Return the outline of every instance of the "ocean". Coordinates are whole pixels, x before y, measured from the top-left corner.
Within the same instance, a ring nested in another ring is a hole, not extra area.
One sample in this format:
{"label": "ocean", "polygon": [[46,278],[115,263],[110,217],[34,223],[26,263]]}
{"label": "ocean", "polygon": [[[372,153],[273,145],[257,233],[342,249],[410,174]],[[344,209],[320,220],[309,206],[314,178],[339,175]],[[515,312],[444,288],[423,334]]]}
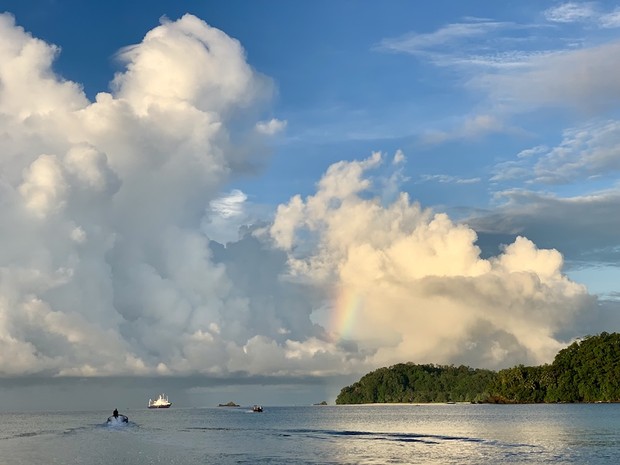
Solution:
{"label": "ocean", "polygon": [[620,404],[484,405],[462,404],[399,405],[264,407],[264,413],[253,413],[250,407],[174,408],[163,410],[140,409],[120,411],[129,417],[129,424],[108,426],[105,421],[112,411],[16,413],[3,413],[0,425],[0,463],[9,465],[68,464],[180,464],[270,464],[320,464],[325,465],[370,464],[617,464],[620,457]]}

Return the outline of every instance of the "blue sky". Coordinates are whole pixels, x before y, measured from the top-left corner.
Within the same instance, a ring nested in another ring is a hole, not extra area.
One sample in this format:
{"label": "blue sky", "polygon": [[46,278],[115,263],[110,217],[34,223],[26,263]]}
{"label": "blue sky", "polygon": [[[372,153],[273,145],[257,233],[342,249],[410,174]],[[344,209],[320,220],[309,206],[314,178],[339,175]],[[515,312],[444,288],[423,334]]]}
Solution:
{"label": "blue sky", "polygon": [[[1,4],[3,42],[0,96],[3,216],[14,220],[1,228],[0,270],[12,277],[2,289],[6,353],[29,353],[18,361],[0,360],[0,372],[7,376],[183,376],[243,387],[258,375],[284,387],[309,378],[322,387],[313,401],[336,397],[344,373],[352,379],[370,369],[401,361],[466,364],[499,368],[517,363],[542,363],[575,337],[618,328],[620,126],[618,108],[619,95],[620,8],[615,2],[509,2],[311,1],[28,1],[6,0]],[[116,341],[109,351],[97,353],[96,342],[106,334]],[[442,328],[449,319],[457,329]]]}

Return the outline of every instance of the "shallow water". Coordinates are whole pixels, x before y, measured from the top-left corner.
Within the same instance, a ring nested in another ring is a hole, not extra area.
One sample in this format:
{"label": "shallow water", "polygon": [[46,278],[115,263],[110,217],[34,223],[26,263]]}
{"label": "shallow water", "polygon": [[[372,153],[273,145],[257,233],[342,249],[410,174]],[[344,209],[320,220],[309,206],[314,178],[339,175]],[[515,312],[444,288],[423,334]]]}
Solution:
{"label": "shallow water", "polygon": [[127,425],[106,425],[109,412],[5,413],[0,428],[0,464],[108,464],[113,463],[142,464],[369,464],[616,464],[620,455],[620,404],[558,405],[491,405],[447,404],[443,405],[406,405],[265,407],[264,413],[253,413],[250,408],[211,408],[123,411],[130,418]]}

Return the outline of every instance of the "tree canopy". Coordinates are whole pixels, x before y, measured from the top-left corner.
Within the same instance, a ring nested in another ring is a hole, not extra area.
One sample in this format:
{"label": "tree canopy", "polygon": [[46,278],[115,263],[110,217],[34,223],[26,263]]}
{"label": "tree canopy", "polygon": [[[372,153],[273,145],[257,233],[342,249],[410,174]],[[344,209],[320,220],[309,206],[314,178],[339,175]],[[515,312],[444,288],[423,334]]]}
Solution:
{"label": "tree canopy", "polygon": [[382,403],[464,402],[525,403],[554,402],[620,402],[620,334],[603,332],[599,335],[584,337],[559,352],[552,363],[539,366],[518,366],[498,371],[476,369],[466,366],[417,365],[412,363],[403,363],[373,371],[365,375],[357,382],[342,389],[336,400],[336,404]]}
{"label": "tree canopy", "polygon": [[458,402],[481,401],[486,393],[487,388],[496,375],[492,370],[475,369],[465,366],[453,367],[455,366],[418,365],[407,363],[376,370],[364,376],[357,382],[350,386],[344,388],[336,400],[336,404],[365,403],[373,403],[430,402]]}

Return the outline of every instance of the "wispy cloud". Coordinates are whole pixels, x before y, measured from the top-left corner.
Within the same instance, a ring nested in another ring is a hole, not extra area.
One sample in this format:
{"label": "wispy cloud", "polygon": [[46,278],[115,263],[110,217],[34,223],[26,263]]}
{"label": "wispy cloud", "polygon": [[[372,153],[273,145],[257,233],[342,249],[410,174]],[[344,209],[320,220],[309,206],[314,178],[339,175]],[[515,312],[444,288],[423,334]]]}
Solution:
{"label": "wispy cloud", "polygon": [[[616,106],[620,96],[620,85],[615,77],[620,74],[620,62],[609,58],[620,54],[619,42],[601,33],[599,42],[592,33],[588,43],[583,40],[584,29],[570,26],[575,25],[592,29],[592,25],[610,28],[619,23],[620,10],[606,11],[599,9],[598,4],[569,2],[544,11],[545,21],[521,24],[483,19],[450,24],[426,34],[410,33],[399,37],[382,39],[375,50],[411,54],[434,65],[457,69],[455,83],[484,98],[489,122],[542,107],[568,107],[593,114],[603,114]],[[502,125],[494,124],[484,127],[479,120],[468,129],[464,124],[461,128],[452,128],[445,134],[440,131],[430,133],[427,138],[438,142],[481,130],[487,133],[502,131]]]}
{"label": "wispy cloud", "polygon": [[426,174],[420,176],[421,181],[426,182],[434,182],[450,184],[472,184],[479,183],[482,179],[478,177],[472,178],[465,178],[461,177],[442,174]]}
{"label": "wispy cloud", "polygon": [[476,67],[476,72],[481,68],[508,70],[526,65],[533,57],[545,55],[553,51],[548,40],[544,40],[545,35],[539,36],[533,32],[540,33],[545,28],[538,24],[519,24],[512,22],[503,22],[484,19],[468,18],[466,22],[449,24],[431,33],[420,34],[410,33],[394,38],[385,38],[373,48],[377,51],[411,54],[426,60],[438,66],[455,67],[465,70],[469,67]]}
{"label": "wispy cloud", "polygon": [[620,121],[613,120],[593,123],[565,130],[561,144],[553,148],[534,165],[534,172],[537,182],[557,183],[571,181],[599,175],[609,175],[620,171]]}
{"label": "wispy cloud", "polygon": [[434,32],[422,34],[416,33],[411,33],[395,38],[386,38],[380,41],[374,48],[378,51],[396,52],[412,54],[425,54],[434,49],[440,49],[451,48],[456,45],[460,45],[473,39],[477,41],[481,37],[485,37],[492,31],[496,31],[512,27],[512,23],[507,23],[483,20],[475,21],[449,24],[443,27]]}
{"label": "wispy cloud", "polygon": [[546,9],[543,16],[549,21],[556,23],[585,23],[603,28],[613,28],[620,27],[620,8],[616,7],[613,11],[607,11],[597,2],[568,2]]}
{"label": "wispy cloud", "polygon": [[243,206],[248,197],[241,191],[237,189],[233,189],[229,194],[210,201],[209,205],[213,211],[224,218],[228,218],[238,216],[243,213]]}
{"label": "wispy cloud", "polygon": [[488,114],[480,114],[468,115],[460,120],[458,124],[454,124],[449,130],[430,130],[421,135],[420,141],[425,144],[436,144],[443,143],[450,140],[461,139],[469,140],[483,137],[491,133],[506,132],[511,131],[497,115]]}
{"label": "wispy cloud", "polygon": [[469,83],[481,92],[487,92],[490,99],[510,105],[517,111],[523,111],[542,106],[559,107],[567,107],[592,114],[609,111],[620,101],[620,84],[615,77],[620,71],[620,62],[609,58],[620,53],[620,42],[616,41],[594,47],[563,51],[541,57],[532,58],[525,67],[509,73],[488,73],[472,77]]}
{"label": "wispy cloud", "polygon": [[596,3],[592,2],[584,2],[580,3],[574,2],[568,2],[547,9],[544,13],[545,18],[549,21],[563,23],[570,23],[588,20],[597,16],[597,12]]}
{"label": "wispy cloud", "polygon": [[562,141],[556,147],[538,146],[524,150],[517,154],[515,160],[511,160],[497,164],[493,170],[495,174],[490,180],[499,182],[515,179],[521,179],[529,183],[552,184],[565,184],[582,181],[602,176],[611,176],[620,171],[620,122],[616,120],[590,122],[582,125],[564,130]]}
{"label": "wispy cloud", "polygon": [[605,14],[600,17],[600,23],[602,27],[609,28],[616,28],[620,27],[620,6],[613,11],[609,13]]}

